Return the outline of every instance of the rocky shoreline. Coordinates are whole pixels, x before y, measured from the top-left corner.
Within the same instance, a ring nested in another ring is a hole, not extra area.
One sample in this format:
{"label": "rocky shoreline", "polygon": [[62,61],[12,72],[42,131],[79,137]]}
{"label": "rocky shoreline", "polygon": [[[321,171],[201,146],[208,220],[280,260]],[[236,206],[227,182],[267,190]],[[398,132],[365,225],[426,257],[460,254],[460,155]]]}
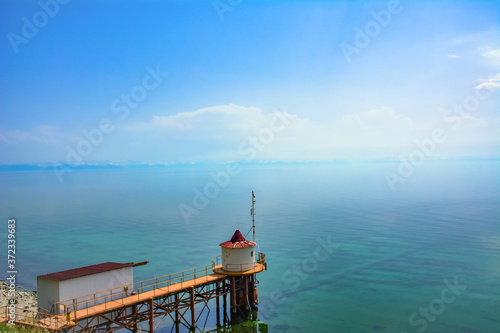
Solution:
{"label": "rocky shoreline", "polygon": [[[37,296],[36,291],[31,292],[23,289],[24,288],[18,285],[16,290],[14,299],[16,299],[17,303],[16,307],[21,308],[32,311],[37,311]],[[6,306],[10,300],[9,293],[9,286],[6,281],[0,279],[0,307]]]}

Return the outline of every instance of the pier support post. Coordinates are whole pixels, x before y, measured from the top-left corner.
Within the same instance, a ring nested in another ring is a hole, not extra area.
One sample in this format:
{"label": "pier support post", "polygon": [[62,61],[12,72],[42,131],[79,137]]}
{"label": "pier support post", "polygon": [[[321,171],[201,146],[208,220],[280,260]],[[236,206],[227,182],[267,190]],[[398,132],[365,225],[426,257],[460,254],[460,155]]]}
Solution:
{"label": "pier support post", "polygon": [[190,299],[191,317],[191,330],[195,330],[196,328],[196,318],[195,311],[194,292],[194,287],[190,287],[189,289],[190,295]]}
{"label": "pier support post", "polygon": [[177,325],[180,321],[178,308],[179,302],[179,295],[178,293],[174,295],[175,299],[175,322]]}
{"label": "pier support post", "polygon": [[248,310],[250,309],[249,292],[249,278],[248,276],[244,276],[243,278],[244,290],[246,300],[245,309]]}
{"label": "pier support post", "polygon": [[256,275],[251,275],[249,278],[249,301],[251,306],[253,306],[255,305],[254,296],[255,280],[254,282],[255,276]]}
{"label": "pier support post", "polygon": [[174,297],[175,303],[174,308],[175,306],[175,317],[174,321],[175,329],[176,333],[179,333],[180,331],[180,319],[178,307],[179,307],[179,295],[177,292]]}
{"label": "pier support post", "polygon": [[138,332],[137,315],[137,304],[134,304],[133,309],[133,319],[135,323],[133,324],[132,331],[133,333],[137,333]]}
{"label": "pier support post", "polygon": [[227,294],[226,292],[227,288],[226,284],[226,280],[224,278],[223,283],[223,289],[224,293],[223,298],[223,321],[224,325],[226,324],[227,320]]}
{"label": "pier support post", "polygon": [[150,298],[149,301],[149,331],[150,333],[154,333],[154,302],[153,298]]}
{"label": "pier support post", "polygon": [[220,289],[219,284],[217,284],[216,289],[216,322],[217,326],[220,326],[220,300],[219,302]]}
{"label": "pier support post", "polygon": [[236,285],[235,278],[236,277],[232,276],[230,278],[230,298],[231,308],[233,313],[236,312],[237,301],[236,300]]}

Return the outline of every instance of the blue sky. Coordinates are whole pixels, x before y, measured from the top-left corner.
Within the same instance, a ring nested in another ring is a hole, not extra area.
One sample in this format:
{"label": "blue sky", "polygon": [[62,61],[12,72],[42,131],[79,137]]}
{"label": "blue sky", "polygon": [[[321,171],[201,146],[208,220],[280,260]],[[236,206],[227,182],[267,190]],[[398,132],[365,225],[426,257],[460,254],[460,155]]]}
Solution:
{"label": "blue sky", "polygon": [[499,14],[500,4],[496,1],[234,1],[66,1],[49,0],[33,1],[3,0],[0,4],[0,85],[0,164],[33,163],[83,163],[91,161],[162,163],[243,160],[290,161],[395,159],[408,156],[433,137],[434,130],[441,130],[445,139],[435,143],[427,158],[499,157],[500,25]]}

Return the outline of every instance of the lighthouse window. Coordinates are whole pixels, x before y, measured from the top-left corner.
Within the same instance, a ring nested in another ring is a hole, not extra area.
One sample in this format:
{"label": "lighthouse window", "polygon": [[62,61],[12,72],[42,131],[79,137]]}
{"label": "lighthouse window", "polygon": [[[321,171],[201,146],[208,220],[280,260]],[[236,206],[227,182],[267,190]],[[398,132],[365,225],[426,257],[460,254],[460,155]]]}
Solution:
{"label": "lighthouse window", "polygon": [[251,251],[250,256],[253,257],[253,251]]}

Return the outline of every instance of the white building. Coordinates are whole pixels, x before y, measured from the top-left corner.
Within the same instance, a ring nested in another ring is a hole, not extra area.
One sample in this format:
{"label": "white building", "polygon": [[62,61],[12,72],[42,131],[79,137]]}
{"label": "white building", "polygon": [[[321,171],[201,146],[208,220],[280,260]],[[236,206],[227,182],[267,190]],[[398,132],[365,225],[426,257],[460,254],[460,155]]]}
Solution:
{"label": "white building", "polygon": [[[131,294],[133,281],[133,263],[120,263],[109,262],[53,273],[37,276],[38,307],[40,312],[51,312],[52,308],[55,303],[61,302],[65,305],[60,306],[55,310],[59,313],[65,312],[64,308],[66,305],[68,311],[71,311],[102,303],[106,300],[122,298]],[[123,287],[129,285],[131,287]]]}
{"label": "white building", "polygon": [[220,245],[222,249],[222,269],[226,271],[239,272],[255,269],[255,249],[256,243],[245,239],[239,230],[236,230],[234,234],[230,240],[222,243]]}

